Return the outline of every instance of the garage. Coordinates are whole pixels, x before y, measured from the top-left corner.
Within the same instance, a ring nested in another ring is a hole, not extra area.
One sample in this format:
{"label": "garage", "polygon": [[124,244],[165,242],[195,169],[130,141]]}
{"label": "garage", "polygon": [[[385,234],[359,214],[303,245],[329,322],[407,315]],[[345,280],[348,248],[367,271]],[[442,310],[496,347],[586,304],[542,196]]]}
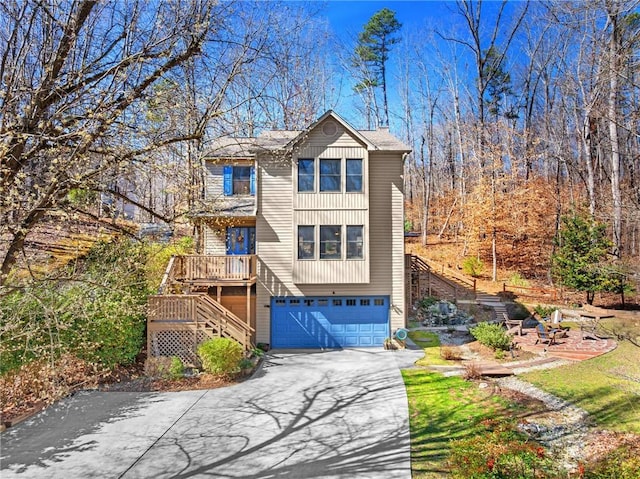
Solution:
{"label": "garage", "polygon": [[389,337],[389,296],[345,296],[339,297],[331,296],[329,297],[272,297],[271,302],[271,347],[281,349],[335,348],[352,347],[381,347],[385,338]]}

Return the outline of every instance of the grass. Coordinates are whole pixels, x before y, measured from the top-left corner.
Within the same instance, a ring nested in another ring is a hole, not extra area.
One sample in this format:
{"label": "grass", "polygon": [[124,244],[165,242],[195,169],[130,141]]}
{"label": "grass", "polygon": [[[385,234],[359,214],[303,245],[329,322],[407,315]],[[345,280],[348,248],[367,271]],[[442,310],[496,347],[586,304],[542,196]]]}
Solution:
{"label": "grass", "polygon": [[416,366],[444,365],[451,364],[451,361],[448,361],[442,358],[440,354],[440,341],[437,334],[433,332],[420,330],[410,331],[408,335],[413,342],[424,350],[425,356],[416,362]]}
{"label": "grass", "polygon": [[412,478],[417,479],[430,479],[448,477],[447,468],[450,440],[469,438],[485,430],[483,421],[509,415],[510,407],[502,399],[478,389],[474,383],[469,383],[458,377],[445,377],[438,373],[417,369],[402,371],[408,397],[410,419]]}
{"label": "grass", "polygon": [[640,348],[623,341],[614,351],[592,359],[548,370],[536,371],[519,376],[548,392],[571,402],[587,411],[599,426],[613,431],[640,433]]}

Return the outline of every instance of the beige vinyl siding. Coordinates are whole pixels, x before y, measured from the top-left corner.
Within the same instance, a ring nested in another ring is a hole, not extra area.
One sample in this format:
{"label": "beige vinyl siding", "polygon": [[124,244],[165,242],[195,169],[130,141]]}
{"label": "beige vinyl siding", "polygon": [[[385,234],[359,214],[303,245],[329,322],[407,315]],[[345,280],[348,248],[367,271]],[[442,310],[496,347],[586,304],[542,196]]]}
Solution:
{"label": "beige vinyl siding", "polygon": [[205,192],[205,198],[211,200],[223,196],[223,166],[220,164],[216,164],[209,161],[206,164],[206,172],[205,183],[206,187]]}
{"label": "beige vinyl siding", "polygon": [[[369,215],[367,210],[298,210],[294,211],[293,280],[294,284],[328,284],[369,283],[369,248],[368,231]],[[319,258],[319,225],[338,225],[342,227],[342,260],[297,260],[297,239],[296,234],[298,225],[315,225],[315,256]],[[363,225],[364,259],[346,259],[346,225]]]}
{"label": "beige vinyl siding", "polygon": [[382,153],[372,152],[370,158],[371,193],[370,202],[370,215],[371,283],[387,289],[391,297],[391,330],[406,326],[405,317],[406,311],[404,287],[404,219],[403,170],[403,163],[400,154]]}
{"label": "beige vinyl siding", "polygon": [[[357,141],[341,124],[331,119],[328,119],[318,125],[304,138],[304,145],[310,147],[315,147],[315,146],[323,148],[330,147],[353,146],[355,141]],[[337,128],[336,135],[328,136],[323,133],[323,124],[329,121],[333,122]]]}
{"label": "beige vinyl siding", "polygon": [[256,221],[256,229],[258,264],[257,297],[256,311],[257,341],[270,343],[270,296],[290,295],[289,287],[292,283],[292,221],[293,217],[292,198],[291,163],[275,162],[258,160],[257,180],[259,185],[258,192],[258,213]]}
{"label": "beige vinyl siding", "polygon": [[204,254],[209,255],[226,255],[226,232],[225,228],[215,228],[205,224],[204,227]]}

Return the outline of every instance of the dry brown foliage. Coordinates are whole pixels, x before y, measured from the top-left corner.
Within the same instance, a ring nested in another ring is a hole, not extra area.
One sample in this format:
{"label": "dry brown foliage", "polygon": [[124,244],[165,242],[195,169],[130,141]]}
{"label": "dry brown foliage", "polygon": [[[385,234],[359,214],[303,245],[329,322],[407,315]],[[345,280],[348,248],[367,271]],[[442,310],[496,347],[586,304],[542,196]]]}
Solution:
{"label": "dry brown foliage", "polygon": [[2,423],[9,422],[31,411],[48,405],[76,390],[84,388],[96,387],[99,381],[108,373],[72,355],[64,355],[53,364],[44,360],[30,363],[17,370],[0,377],[0,404],[2,416]]}
{"label": "dry brown foliage", "polygon": [[471,361],[464,364],[465,371],[463,375],[465,380],[471,380],[480,379],[482,376],[480,366],[476,363]]}
{"label": "dry brown foliage", "polygon": [[460,349],[454,346],[441,346],[440,351],[440,355],[442,359],[449,360],[457,361],[462,359],[462,355]]}

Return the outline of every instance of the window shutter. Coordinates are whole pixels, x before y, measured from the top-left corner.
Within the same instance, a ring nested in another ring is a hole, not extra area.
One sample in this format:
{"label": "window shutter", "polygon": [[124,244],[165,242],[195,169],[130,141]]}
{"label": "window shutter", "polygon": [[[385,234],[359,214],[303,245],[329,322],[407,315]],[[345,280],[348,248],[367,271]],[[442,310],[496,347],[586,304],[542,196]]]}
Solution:
{"label": "window shutter", "polygon": [[224,182],[223,186],[224,190],[224,196],[233,196],[233,167],[229,165],[223,167],[224,178]]}
{"label": "window shutter", "polygon": [[255,166],[251,166],[250,181],[250,194],[255,197],[256,191],[256,175]]}

